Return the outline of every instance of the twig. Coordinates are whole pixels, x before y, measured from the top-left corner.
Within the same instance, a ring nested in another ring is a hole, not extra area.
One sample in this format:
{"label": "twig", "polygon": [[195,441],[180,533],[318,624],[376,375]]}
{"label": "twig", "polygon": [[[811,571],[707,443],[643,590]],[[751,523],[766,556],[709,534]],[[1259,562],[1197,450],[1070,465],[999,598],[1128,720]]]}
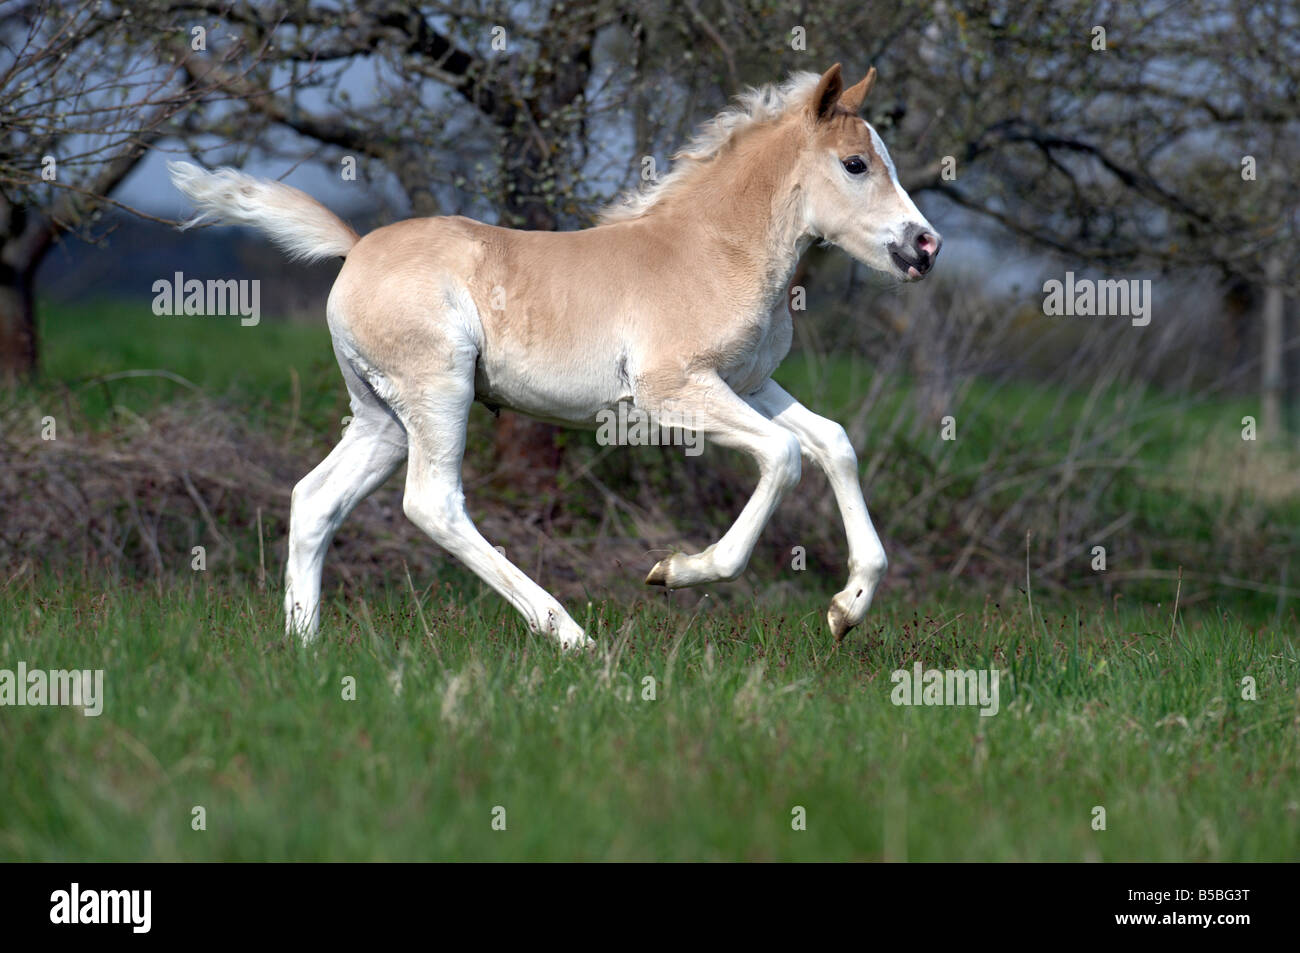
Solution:
{"label": "twig", "polygon": [[439,665],[445,668],[437,642],[429,628],[423,612],[421,598],[414,588],[413,581],[406,560],[402,560],[403,569],[416,607],[418,616],[426,637],[438,661]]}
{"label": "twig", "polygon": [[291,415],[285,438],[286,444],[291,439],[296,429],[300,411],[301,397],[300,380],[296,367],[291,365],[289,369],[291,384]]}
{"label": "twig", "polygon": [[159,377],[187,387],[197,392],[201,391],[200,387],[182,376],[168,370],[152,369],[141,369],[116,372],[92,378],[82,383],[79,389],[116,380],[149,377]]}
{"label": "twig", "polygon": [[236,549],[231,542],[220,530],[211,512],[194,485],[188,471],[182,471],[180,475],[184,488],[197,507],[205,523],[215,539],[233,555]]}
{"label": "twig", "polygon": [[1031,633],[1033,630],[1033,625],[1034,611],[1032,601],[1032,590],[1030,570],[1030,541],[1032,534],[1032,530],[1026,531],[1026,539],[1025,544],[1026,550],[1025,564],[1026,586],[1026,593],[1028,601],[1029,620]]}
{"label": "twig", "polygon": [[1178,579],[1175,600],[1171,622],[1171,630],[1170,637],[1172,641],[1175,634],[1176,622],[1178,608],[1181,591],[1182,567],[1180,566],[1178,572]]}
{"label": "twig", "polygon": [[260,590],[265,590],[266,586],[266,577],[262,520],[262,509],[259,505],[257,509],[257,520],[259,551],[259,563],[258,586]]}

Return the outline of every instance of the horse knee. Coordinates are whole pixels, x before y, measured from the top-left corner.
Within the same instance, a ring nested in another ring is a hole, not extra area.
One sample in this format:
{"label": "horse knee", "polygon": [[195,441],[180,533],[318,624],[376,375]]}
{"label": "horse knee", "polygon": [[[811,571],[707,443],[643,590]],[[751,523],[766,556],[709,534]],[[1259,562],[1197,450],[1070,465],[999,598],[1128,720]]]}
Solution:
{"label": "horse knee", "polygon": [[331,536],[339,520],[338,506],[324,506],[319,499],[319,490],[309,474],[296,484],[291,495],[290,518],[290,541],[297,546],[315,549]]}
{"label": "horse knee", "polygon": [[835,425],[833,431],[829,432],[825,441],[824,452],[829,470],[840,469],[851,471],[856,474],[858,467],[858,457],[850,439],[842,426]]}
{"label": "horse knee", "polygon": [[403,498],[403,511],[410,520],[440,543],[444,543],[458,534],[459,529],[465,520],[464,495],[460,490],[426,490],[416,493],[408,489]]}
{"label": "horse knee", "polygon": [[772,451],[768,463],[769,471],[778,488],[783,492],[797,485],[801,477],[801,464],[802,449],[798,438],[792,433],[785,432],[774,440]]}

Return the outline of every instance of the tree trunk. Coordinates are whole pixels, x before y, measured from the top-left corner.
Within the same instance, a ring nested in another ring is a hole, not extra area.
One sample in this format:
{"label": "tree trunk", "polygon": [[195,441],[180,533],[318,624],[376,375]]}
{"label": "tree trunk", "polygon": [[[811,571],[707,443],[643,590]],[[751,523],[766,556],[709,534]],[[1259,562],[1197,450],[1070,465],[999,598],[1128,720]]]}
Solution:
{"label": "tree trunk", "polygon": [[1284,431],[1283,410],[1284,379],[1283,366],[1285,339],[1285,310],[1282,284],[1283,270],[1281,257],[1274,255],[1266,265],[1267,281],[1262,309],[1263,315],[1261,437],[1270,443],[1278,441]]}
{"label": "tree trunk", "polygon": [[11,204],[0,195],[0,386],[11,387],[34,376],[38,368],[39,353],[35,311],[34,282],[37,270],[52,245],[55,233],[54,219],[37,211]]}
{"label": "tree trunk", "polygon": [[38,354],[33,291],[32,270],[15,268],[6,263],[0,266],[0,385],[11,387],[19,382],[34,375],[37,367]]}

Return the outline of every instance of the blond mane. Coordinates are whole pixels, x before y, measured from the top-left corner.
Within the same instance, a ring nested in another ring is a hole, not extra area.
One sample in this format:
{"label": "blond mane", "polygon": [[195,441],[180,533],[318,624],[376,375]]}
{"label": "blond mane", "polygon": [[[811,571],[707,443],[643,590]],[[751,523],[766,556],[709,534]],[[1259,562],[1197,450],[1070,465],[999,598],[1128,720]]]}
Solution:
{"label": "blond mane", "polygon": [[820,80],[820,75],[810,72],[797,72],[780,84],[768,84],[750,88],[737,96],[734,103],[700,126],[695,134],[681,150],[672,156],[673,168],[650,184],[629,190],[599,213],[598,224],[611,224],[640,218],[675,191],[698,169],[719,154],[737,135],[754,126],[780,117],[806,103]]}

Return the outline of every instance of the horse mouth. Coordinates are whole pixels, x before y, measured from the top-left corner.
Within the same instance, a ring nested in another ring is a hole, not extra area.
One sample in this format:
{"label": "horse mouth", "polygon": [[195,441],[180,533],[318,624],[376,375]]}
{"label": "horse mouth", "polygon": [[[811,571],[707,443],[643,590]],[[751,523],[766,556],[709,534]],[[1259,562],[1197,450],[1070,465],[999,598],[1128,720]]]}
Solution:
{"label": "horse mouth", "polygon": [[886,246],[892,261],[906,280],[918,280],[924,276],[925,270],[920,260],[910,260],[902,254],[897,244],[891,242]]}

